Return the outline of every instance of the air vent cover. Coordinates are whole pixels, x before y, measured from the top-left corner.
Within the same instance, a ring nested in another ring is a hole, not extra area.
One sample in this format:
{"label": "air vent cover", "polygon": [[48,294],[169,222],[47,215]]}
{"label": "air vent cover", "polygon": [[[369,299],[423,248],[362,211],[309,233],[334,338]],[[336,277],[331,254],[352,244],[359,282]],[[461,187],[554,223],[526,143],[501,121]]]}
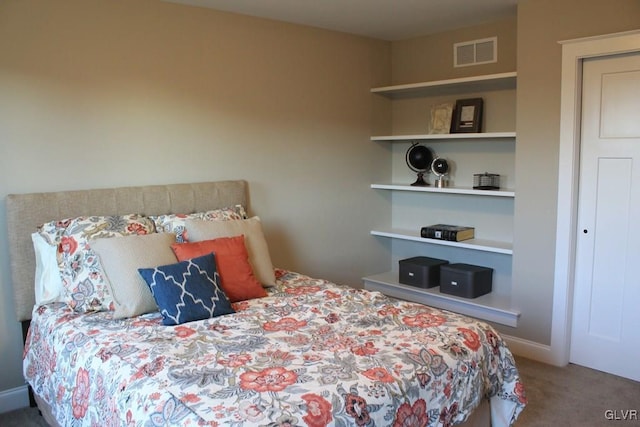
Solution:
{"label": "air vent cover", "polygon": [[459,67],[491,63],[497,62],[497,36],[495,37],[457,43],[454,44],[454,67]]}

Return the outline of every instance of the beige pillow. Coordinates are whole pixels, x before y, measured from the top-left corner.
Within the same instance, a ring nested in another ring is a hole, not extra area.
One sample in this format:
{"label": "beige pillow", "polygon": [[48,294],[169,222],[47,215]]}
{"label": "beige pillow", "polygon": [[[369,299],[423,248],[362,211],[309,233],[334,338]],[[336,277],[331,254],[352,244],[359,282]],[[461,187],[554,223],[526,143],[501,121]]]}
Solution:
{"label": "beige pillow", "polygon": [[176,263],[177,261],[170,244],[175,243],[175,233],[155,233],[145,235],[135,235],[111,238],[95,239],[90,241],[91,248],[97,253],[108,280],[115,306],[114,318],[127,318],[159,310],[148,286],[138,272],[138,268],[149,268]]}
{"label": "beige pillow", "polygon": [[266,287],[275,286],[275,275],[266,240],[264,235],[259,217],[256,216],[245,220],[209,221],[187,219],[185,222],[185,227],[189,241],[192,242],[244,235],[250,263],[253,269],[254,274],[260,283]]}

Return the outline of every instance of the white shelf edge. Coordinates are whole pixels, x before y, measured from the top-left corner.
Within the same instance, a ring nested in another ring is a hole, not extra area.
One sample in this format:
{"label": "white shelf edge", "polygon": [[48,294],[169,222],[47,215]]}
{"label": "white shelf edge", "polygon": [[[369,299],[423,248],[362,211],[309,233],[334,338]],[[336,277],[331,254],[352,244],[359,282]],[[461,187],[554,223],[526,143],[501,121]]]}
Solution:
{"label": "white shelf edge", "polygon": [[390,95],[404,92],[417,91],[422,89],[437,88],[478,83],[485,83],[493,81],[504,81],[515,80],[517,76],[517,72],[507,72],[503,73],[500,73],[451,79],[396,85],[371,88],[371,92],[385,95],[386,94]]}
{"label": "white shelf edge", "polygon": [[376,189],[400,191],[409,191],[420,192],[439,193],[458,194],[484,196],[500,197],[515,198],[515,191],[511,190],[481,190],[465,187],[448,187],[440,188],[433,186],[413,186],[406,184],[395,184],[391,183],[389,184],[371,184],[371,189]]}
{"label": "white shelf edge", "polygon": [[373,230],[369,233],[374,236],[384,237],[418,242],[428,244],[457,247],[462,248],[508,255],[512,255],[513,251],[511,243],[480,239],[471,239],[458,242],[441,240],[435,239],[423,238],[419,235],[419,231],[414,233],[409,231],[401,230],[393,230],[387,231],[377,230]]}
{"label": "white shelf edge", "polygon": [[392,271],[375,275],[364,277],[365,289],[377,291],[393,297],[416,302],[474,317],[485,320],[510,326],[517,327],[517,323],[521,312],[510,307],[509,299],[491,294],[487,294],[474,299],[468,299],[440,293],[439,287],[427,289],[419,288],[401,284],[396,280],[397,272]]}
{"label": "white shelf edge", "polygon": [[516,138],[516,132],[484,132],[482,133],[462,133],[440,134],[425,134],[403,135],[383,135],[370,137],[371,141],[387,141],[391,142],[398,141],[423,140],[454,140],[477,139],[491,139]]}
{"label": "white shelf edge", "polygon": [[368,276],[363,278],[365,289],[379,292],[392,297],[420,303],[438,308],[513,327],[517,327],[520,312],[510,306],[510,299],[491,293],[472,299],[463,298],[441,293],[438,287],[426,289],[400,284],[397,279],[398,274],[394,271]]}

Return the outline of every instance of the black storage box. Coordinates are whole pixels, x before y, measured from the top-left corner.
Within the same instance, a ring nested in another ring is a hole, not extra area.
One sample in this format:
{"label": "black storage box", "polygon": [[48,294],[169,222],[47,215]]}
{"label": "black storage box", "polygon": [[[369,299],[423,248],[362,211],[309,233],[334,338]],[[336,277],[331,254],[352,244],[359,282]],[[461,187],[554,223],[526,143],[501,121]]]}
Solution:
{"label": "black storage box", "polygon": [[491,292],[492,288],[492,280],[493,270],[492,268],[460,263],[455,263],[441,266],[440,270],[440,292],[466,298],[474,298]]}
{"label": "black storage box", "polygon": [[439,286],[440,282],[440,266],[448,263],[448,261],[439,259],[419,256],[399,261],[399,282],[403,284],[424,288],[429,288]]}

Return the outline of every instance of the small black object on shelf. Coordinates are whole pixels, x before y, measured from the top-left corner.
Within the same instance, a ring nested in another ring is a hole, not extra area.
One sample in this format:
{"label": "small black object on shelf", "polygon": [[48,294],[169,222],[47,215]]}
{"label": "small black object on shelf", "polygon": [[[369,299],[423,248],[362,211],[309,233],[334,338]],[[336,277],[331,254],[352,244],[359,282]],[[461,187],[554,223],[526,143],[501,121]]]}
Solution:
{"label": "small black object on shelf", "polygon": [[440,292],[465,298],[476,298],[491,292],[492,290],[493,272],[492,268],[462,263],[456,263],[452,264],[440,265]]}
{"label": "small black object on shelf", "polygon": [[433,159],[433,152],[427,147],[418,143],[413,143],[409,149],[407,150],[405,158],[407,166],[413,171],[417,173],[417,178],[415,182],[410,185],[415,186],[430,186],[424,179],[424,174],[428,172],[431,166]]}
{"label": "small black object on shelf", "polygon": [[406,259],[399,260],[399,283],[422,288],[432,288],[440,285],[440,266],[449,263],[449,261],[441,259],[419,256]]}
{"label": "small black object on shelf", "polygon": [[500,175],[498,174],[488,173],[486,172],[482,174],[474,174],[473,181],[473,189],[486,190],[500,190]]}
{"label": "small black object on shelf", "polygon": [[435,182],[435,186],[438,188],[442,188],[446,186],[446,182],[445,177],[449,169],[449,165],[446,159],[438,157],[435,157],[431,165],[431,169],[436,176],[438,177]]}

